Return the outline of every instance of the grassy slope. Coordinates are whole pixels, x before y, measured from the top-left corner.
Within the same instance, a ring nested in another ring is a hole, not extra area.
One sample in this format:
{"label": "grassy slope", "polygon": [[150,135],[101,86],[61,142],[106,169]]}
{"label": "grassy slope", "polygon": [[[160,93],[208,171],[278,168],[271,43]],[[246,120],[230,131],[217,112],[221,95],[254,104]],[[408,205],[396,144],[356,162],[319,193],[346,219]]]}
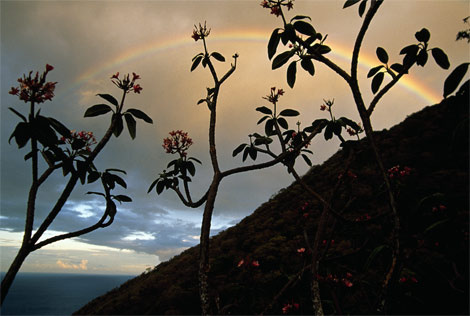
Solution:
{"label": "grassy slope", "polygon": [[[468,224],[469,206],[468,167],[469,160],[468,117],[468,93],[459,97],[453,97],[438,105],[425,108],[389,130],[376,133],[387,168],[397,165],[412,167],[411,175],[397,183],[399,209],[402,225],[401,237],[402,257],[392,290],[391,313],[422,314],[468,314]],[[281,315],[283,306],[288,303],[299,303],[299,309],[291,312],[312,314],[309,286],[310,272],[302,269],[308,264],[309,253],[297,254],[297,248],[308,248],[304,236],[304,228],[311,242],[321,206],[296,183],[280,192],[237,225],[212,238],[211,249],[211,283],[214,313],[251,314],[263,312]],[[358,178],[347,177],[333,199],[334,208],[343,214],[343,219],[330,218],[330,235],[324,239],[335,241],[326,250],[320,269],[323,303],[326,313],[373,314],[376,297],[390,258],[390,252],[384,245],[389,245],[391,224],[387,198],[366,140],[354,143],[355,156],[351,164],[351,170]],[[142,275],[84,306],[76,314],[200,314],[197,281],[198,245],[160,265],[150,273]],[[339,175],[345,171],[345,151],[339,151],[321,166],[314,167],[304,178],[321,194],[328,197]],[[257,260],[261,266],[236,266],[242,258],[247,262]],[[351,274],[352,287],[347,287],[341,279]],[[277,300],[272,300],[290,280],[291,283]],[[371,219],[362,221],[355,220],[367,214]],[[372,257],[374,249],[383,249]],[[303,211],[304,202],[310,203]],[[446,210],[439,210],[440,205],[445,206]],[[306,212],[310,215],[306,218],[302,215]]]}

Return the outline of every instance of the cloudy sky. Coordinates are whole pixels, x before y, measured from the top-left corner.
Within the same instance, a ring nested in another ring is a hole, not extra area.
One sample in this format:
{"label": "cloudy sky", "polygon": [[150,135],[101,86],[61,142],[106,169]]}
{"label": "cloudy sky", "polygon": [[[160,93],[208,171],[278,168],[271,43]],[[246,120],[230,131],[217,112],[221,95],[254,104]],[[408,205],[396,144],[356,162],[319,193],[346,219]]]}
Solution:
{"label": "cloudy sky", "polygon": [[[110,117],[82,118],[87,107],[101,102],[96,93],[109,93],[118,97],[120,91],[108,80],[114,72],[140,74],[143,93],[128,95],[127,106],[142,109],[154,119],[153,126],[139,121],[136,140],[132,141],[127,132],[111,141],[96,161],[98,169],[113,167],[127,170],[128,189],[116,193],[131,195],[133,202],[120,205],[113,225],[77,239],[60,242],[46,247],[31,255],[23,265],[22,271],[137,274],[198,243],[202,209],[186,209],[173,192],[146,194],[148,187],[172,158],[160,146],[170,130],[180,129],[188,131],[194,142],[189,154],[203,161],[190,188],[196,198],[205,192],[211,179],[207,139],[208,107],[195,105],[212,82],[208,71],[200,68],[190,73],[191,58],[202,50],[202,43],[191,39],[193,24],[206,21],[212,30],[208,40],[208,50],[221,52],[228,61],[235,52],[239,54],[237,69],[223,87],[219,98],[217,142],[221,168],[225,170],[242,164],[240,157],[232,158],[231,153],[238,144],[247,141],[247,135],[260,129],[255,126],[259,116],[254,109],[267,103],[262,99],[274,85],[287,91],[280,101],[280,106],[294,108],[301,112],[300,120],[306,125],[326,114],[318,110],[324,99],[335,99],[334,114],[358,120],[350,92],[344,82],[324,67],[317,65],[315,78],[299,70],[294,90],[287,87],[284,68],[272,72],[266,51],[267,42],[273,29],[281,26],[281,21],[259,5],[260,0],[232,1],[9,1],[1,0],[1,161],[0,270],[5,271],[13,259],[22,238],[27,194],[30,183],[30,165],[22,159],[27,151],[7,142],[18,118],[7,109],[12,107],[25,114],[28,106],[7,93],[22,74],[34,70],[42,71],[47,62],[55,67],[47,79],[58,82],[55,99],[42,105],[42,114],[56,117],[71,129],[93,131],[98,137],[102,136]],[[386,48],[392,62],[401,62],[399,52],[402,47],[415,43],[414,34],[425,26],[431,33],[430,47],[440,46],[448,53],[452,68],[469,58],[469,46],[464,42],[455,42],[457,32],[468,27],[462,21],[470,12],[468,0],[424,0],[408,1],[393,0],[383,5],[372,24],[362,50],[360,70],[363,97],[371,101],[370,82],[366,77],[368,70],[380,63],[375,56],[377,45]],[[219,191],[213,221],[213,234],[235,224],[278,191],[293,182],[281,166],[224,179]],[[430,59],[426,67],[417,69],[383,99],[373,116],[374,127],[378,130],[392,126],[423,107],[437,102],[441,99],[443,82],[449,71],[442,70]],[[300,14],[310,16],[317,31],[328,35],[327,43],[333,50],[328,57],[347,70],[353,43],[361,22],[356,7],[342,10],[343,1],[297,0],[289,16]],[[48,236],[88,226],[98,220],[104,207],[103,202],[85,193],[97,187],[78,186],[49,231]],[[36,227],[46,215],[63,187],[65,179],[59,173],[46,183],[38,195]],[[337,142],[319,139],[313,141],[314,163],[321,163],[339,148]],[[222,75],[230,66],[228,62],[215,65]],[[304,173],[308,168],[299,162],[299,170]]]}

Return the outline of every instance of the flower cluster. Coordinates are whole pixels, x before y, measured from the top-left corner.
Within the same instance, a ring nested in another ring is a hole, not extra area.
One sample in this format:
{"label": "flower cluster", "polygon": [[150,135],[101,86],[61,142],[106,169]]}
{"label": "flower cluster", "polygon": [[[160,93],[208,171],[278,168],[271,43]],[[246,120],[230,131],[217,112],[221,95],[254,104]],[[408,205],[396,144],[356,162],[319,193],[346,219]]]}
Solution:
{"label": "flower cluster", "polygon": [[275,104],[278,102],[279,97],[283,95],[284,94],[284,90],[282,89],[277,89],[277,93],[276,91],[276,87],[272,87],[270,91],[270,94],[262,98],[268,100],[270,103]]}
{"label": "flower cluster", "polygon": [[306,249],[302,247],[302,248],[297,249],[297,253],[301,254],[305,253]]}
{"label": "flower cluster", "polygon": [[414,277],[412,276],[407,278],[407,277],[404,276],[399,279],[399,283],[404,284],[402,283],[407,283],[411,282],[414,283],[418,283],[418,280]]}
{"label": "flower cluster", "polygon": [[346,173],[342,173],[338,175],[338,180],[342,179],[345,175],[351,179],[356,179],[357,177],[357,175],[351,171],[349,169]]}
{"label": "flower cluster", "polygon": [[320,108],[321,111],[326,111],[331,112],[331,107],[332,107],[334,103],[334,99],[332,100],[323,100],[324,102],[325,103],[321,105]]}
{"label": "flower cluster", "polygon": [[432,208],[432,212],[435,212],[442,211],[442,212],[448,209],[447,208],[445,205],[441,204],[439,206],[435,206]]}
{"label": "flower cluster", "polygon": [[281,15],[282,14],[281,7],[282,6],[286,6],[288,10],[292,9],[293,7],[293,1],[295,0],[283,0],[277,1],[267,0],[263,0],[260,5],[264,8],[267,8],[271,10],[271,14],[275,15],[277,17]]}
{"label": "flower cluster", "polygon": [[307,203],[306,201],[300,208],[300,212],[302,213],[304,218],[307,218],[309,215],[308,211],[309,205],[308,201]]}
{"label": "flower cluster", "polygon": [[247,266],[258,267],[260,266],[259,262],[256,260],[244,259],[242,259],[238,262],[237,267],[239,268],[243,266]]}
{"label": "flower cluster", "polygon": [[55,68],[47,63],[46,65],[46,69],[40,77],[37,71],[34,77],[31,70],[28,75],[29,76],[23,75],[23,78],[18,78],[19,87],[12,87],[8,94],[20,96],[18,98],[26,103],[31,102],[42,103],[48,100],[50,101],[54,96],[55,84],[56,86],[57,82],[46,82],[46,77],[49,72]]}
{"label": "flower cluster", "polygon": [[317,275],[317,279],[320,281],[324,281],[332,283],[337,283],[337,284],[341,282],[343,285],[349,288],[353,286],[354,285],[351,280],[353,276],[351,273],[347,272],[343,278],[339,278],[337,275],[329,274],[325,277],[321,276],[322,275]]}
{"label": "flower cluster", "polygon": [[184,157],[188,154],[186,152],[193,143],[192,138],[188,137],[188,133],[181,130],[175,131],[170,131],[170,137],[164,138],[162,147],[166,150],[166,153],[174,154],[177,153]]}
{"label": "flower cluster", "polygon": [[[70,132],[70,138],[65,138],[67,137],[62,136],[60,140],[62,143],[66,143],[72,145],[73,143],[77,144],[77,139],[81,144],[80,149],[84,147],[86,148],[84,149],[90,152],[91,150],[91,146],[97,143],[96,139],[93,134],[92,132],[81,131],[79,132],[73,130],[71,131]],[[78,145],[74,145],[72,146],[76,146]]]}
{"label": "flower cluster", "polygon": [[291,302],[293,303],[288,303],[283,306],[282,310],[283,314],[287,314],[292,310],[299,310],[300,306],[298,303]]}
{"label": "flower cluster", "polygon": [[360,216],[355,219],[356,222],[365,221],[370,220],[371,218],[371,216],[367,213],[365,214]]}
{"label": "flower cluster", "polygon": [[364,132],[364,130],[361,125],[361,123],[358,123],[359,128],[360,129],[356,130],[350,127],[347,128],[347,132],[348,132],[350,136],[356,136],[363,132]]}
{"label": "flower cluster", "polygon": [[405,166],[402,170],[399,165],[397,165],[389,169],[388,170],[388,174],[390,179],[397,178],[403,178],[410,175],[411,171],[411,168]]}
{"label": "flower cluster", "polygon": [[199,26],[194,25],[195,28],[191,37],[196,41],[200,40],[199,39],[203,40],[205,38],[209,36],[211,30],[209,29],[207,29],[206,22],[205,22],[203,27],[199,22]]}
{"label": "flower cluster", "polygon": [[117,87],[121,89],[127,93],[131,91],[138,94],[142,91],[142,86],[141,88],[140,84],[135,84],[135,81],[142,78],[139,75],[133,72],[132,75],[133,75],[131,80],[129,74],[128,74],[124,76],[122,80],[119,77],[119,72],[118,72],[110,77],[112,81]]}

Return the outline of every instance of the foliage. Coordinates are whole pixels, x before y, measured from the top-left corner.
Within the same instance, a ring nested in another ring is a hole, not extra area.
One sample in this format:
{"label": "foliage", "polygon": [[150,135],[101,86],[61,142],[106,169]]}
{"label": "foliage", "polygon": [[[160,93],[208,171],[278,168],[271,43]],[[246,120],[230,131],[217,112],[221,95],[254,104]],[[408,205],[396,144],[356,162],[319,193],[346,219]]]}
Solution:
{"label": "foliage", "polygon": [[[468,90],[464,95],[452,96],[440,103],[408,117],[405,121],[389,130],[375,133],[384,161],[391,173],[399,176],[404,167],[395,168],[397,164],[410,167],[409,175],[403,174],[398,202],[402,226],[401,238],[403,250],[406,255],[396,276],[397,284],[392,291],[391,314],[468,314],[468,206],[468,119]],[[303,235],[303,227],[313,229],[318,222],[321,205],[296,182],[279,193],[238,224],[212,238],[210,270],[212,296],[218,303],[220,314],[259,314],[271,306],[264,314],[281,314],[285,306],[299,304],[298,314],[313,314],[310,301],[310,279],[305,266],[309,251]],[[375,314],[374,303],[381,285],[382,275],[389,265],[390,245],[390,229],[388,203],[384,193],[383,183],[366,139],[352,143],[357,154],[351,163],[350,169],[356,177],[347,176],[334,205],[343,205],[353,194],[356,198],[343,213],[344,220],[337,218],[334,234],[324,239],[329,241],[324,260],[328,263],[319,271],[325,313],[360,314]],[[157,266],[152,272],[144,274],[84,306],[75,314],[200,314],[197,277],[199,245]],[[315,166],[303,179],[322,195],[327,195],[343,168],[346,152],[344,148],[320,166]],[[246,262],[258,261],[259,266],[239,265],[242,259]],[[289,285],[275,301],[273,300],[287,284]]]}

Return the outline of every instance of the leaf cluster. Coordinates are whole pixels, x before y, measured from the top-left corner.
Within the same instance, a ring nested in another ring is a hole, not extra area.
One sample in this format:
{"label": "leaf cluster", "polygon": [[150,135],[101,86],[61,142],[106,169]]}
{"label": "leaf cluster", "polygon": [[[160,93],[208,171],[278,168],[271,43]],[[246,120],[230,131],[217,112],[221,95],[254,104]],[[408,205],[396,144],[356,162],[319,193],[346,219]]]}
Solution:
{"label": "leaf cluster", "polygon": [[132,108],[122,113],[122,105],[120,106],[117,100],[112,95],[108,94],[96,94],[100,97],[104,99],[113,105],[114,109],[107,104],[97,104],[90,107],[85,111],[84,117],[93,117],[102,115],[111,112],[113,113],[111,119],[112,122],[115,122],[114,127],[113,133],[117,138],[122,133],[123,127],[123,116],[124,118],[130,135],[133,140],[136,136],[136,118],[144,121],[151,124],[153,123],[153,120],[146,114],[142,111],[137,109]]}

